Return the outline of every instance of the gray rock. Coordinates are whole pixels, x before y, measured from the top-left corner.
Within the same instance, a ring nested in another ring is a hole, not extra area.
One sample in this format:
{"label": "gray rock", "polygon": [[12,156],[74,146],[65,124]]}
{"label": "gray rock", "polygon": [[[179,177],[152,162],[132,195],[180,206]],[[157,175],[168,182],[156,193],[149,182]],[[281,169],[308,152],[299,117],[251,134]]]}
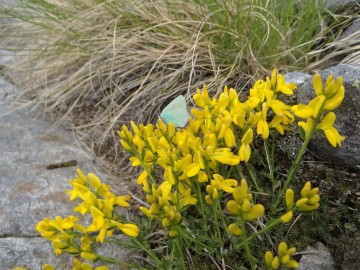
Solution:
{"label": "gray rock", "polygon": [[[353,21],[351,25],[347,27],[345,31],[342,33],[341,34],[339,38],[342,39],[360,31],[360,19],[357,19]],[[356,41],[358,41],[357,39]],[[353,42],[355,42],[354,40]]]}
{"label": "gray rock", "polygon": [[360,0],[326,0],[324,1],[326,8],[328,8],[330,10],[335,10],[347,8],[359,8],[360,6]]}
{"label": "gray rock", "polygon": [[288,83],[295,83],[299,87],[307,80],[311,78],[311,75],[310,75],[306,73],[294,71],[295,72],[291,72],[284,75],[285,81]]}
{"label": "gray rock", "polygon": [[[50,242],[43,238],[38,237],[32,238],[28,238],[22,237],[18,238],[12,237],[8,237],[0,239],[0,269],[8,270],[17,267],[23,267],[30,270],[41,269],[44,264],[50,264],[57,270],[69,270],[73,264],[74,257],[66,253],[57,256],[52,252],[52,248]],[[107,256],[120,259],[122,258],[126,258],[126,253],[129,253],[121,250],[113,244],[105,243],[98,252],[104,256]],[[114,264],[109,267],[111,269],[121,269],[119,266]],[[100,266],[105,264],[98,263],[94,266]]]}
{"label": "gray rock", "polygon": [[[76,215],[72,210],[76,203],[69,201],[69,197],[65,192],[72,187],[68,181],[76,175],[76,168],[81,167],[85,173],[94,172],[106,183],[110,183],[106,175],[98,171],[87,154],[77,145],[76,140],[71,132],[60,127],[54,128],[49,120],[36,117],[38,112],[32,111],[18,103],[13,103],[17,93],[15,87],[0,77],[0,187],[0,269],[9,269],[16,266],[25,266],[29,269],[40,269],[41,264],[50,263],[60,269],[71,269],[72,260],[60,257],[56,259],[52,254],[52,249],[48,241],[40,238],[34,226],[46,217],[53,218],[57,215],[61,216]],[[65,162],[71,160],[77,160],[78,167],[68,167],[48,170],[47,165]],[[118,258],[124,255],[118,246],[108,250],[116,250]],[[120,190],[111,189],[117,195],[127,194]]]}
{"label": "gray rock", "polygon": [[0,7],[14,7],[16,5],[16,1],[10,0],[0,0]]}
{"label": "gray rock", "polygon": [[335,264],[330,252],[329,251],[321,242],[317,242],[313,247],[311,246],[308,247],[302,256],[298,270],[334,270],[336,269]]}
{"label": "gray rock", "polygon": [[[335,110],[337,118],[335,124],[340,134],[346,137],[341,148],[333,148],[328,142],[324,136],[316,136],[310,143],[310,148],[319,158],[333,163],[337,163],[349,168],[357,170],[360,170],[360,102],[360,67],[349,65],[338,65],[319,72],[324,82],[329,74],[333,74],[334,78],[341,76],[344,78],[345,93],[345,97],[340,107]],[[315,95],[312,85],[312,79],[308,79],[298,90],[298,102],[300,103],[307,104]]]}
{"label": "gray rock", "polygon": [[1,269],[11,269],[17,267],[22,267],[26,268],[30,270],[34,269],[42,269],[43,264],[50,264],[56,268],[54,269],[71,269],[72,262],[73,260],[69,254],[63,254],[57,257],[53,254],[52,249],[50,242],[45,239],[41,238],[20,238],[9,237],[0,239],[0,255]]}
{"label": "gray rock", "polygon": [[5,49],[1,49],[0,47],[0,65],[8,67],[15,65],[15,59],[16,55],[14,51],[7,50]]}

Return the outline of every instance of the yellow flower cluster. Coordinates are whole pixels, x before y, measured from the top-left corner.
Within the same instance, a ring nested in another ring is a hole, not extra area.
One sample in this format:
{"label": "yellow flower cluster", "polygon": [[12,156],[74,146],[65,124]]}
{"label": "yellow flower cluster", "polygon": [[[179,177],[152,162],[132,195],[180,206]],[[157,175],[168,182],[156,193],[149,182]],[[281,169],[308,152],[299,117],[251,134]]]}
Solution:
{"label": "yellow flower cluster", "polygon": [[[114,230],[118,229],[129,236],[136,237],[139,232],[137,225],[129,223],[123,223],[121,216],[117,215],[113,208],[116,206],[129,207],[128,201],[131,196],[116,196],[110,191],[110,187],[102,183],[96,174],[89,173],[87,178],[79,168],[78,173],[75,179],[69,180],[74,189],[67,192],[71,195],[70,200],[80,198],[82,201],[78,206],[74,208],[74,212],[78,212],[83,215],[88,212],[92,215],[92,223],[86,228],[82,225],[78,223],[79,218],[72,216],[64,218],[58,216],[53,220],[46,218],[38,223],[36,226],[37,231],[40,232],[41,236],[52,241],[52,245],[54,249],[55,254],[60,254],[65,251],[71,254],[78,255],[88,260],[96,260],[99,256],[92,250],[92,246],[95,241],[103,242],[106,236],[111,236]],[[94,232],[98,232],[95,239]]]}
{"label": "yellow flower cluster", "polygon": [[[183,129],[176,129],[173,123],[165,125],[160,118],[155,126],[151,124],[146,125],[131,123],[132,132],[125,126],[118,132],[122,146],[131,154],[131,161],[133,166],[141,166],[145,169],[140,175],[137,181],[145,193],[149,207],[140,207],[141,211],[150,217],[159,219],[166,229],[181,223],[181,211],[191,205],[197,204],[200,194],[196,186],[207,183],[205,201],[211,206],[219,196],[219,192],[232,193],[238,182],[234,179],[224,179],[221,175],[221,165],[238,165],[241,161],[248,162],[251,155],[251,145],[254,135],[254,131],[264,139],[269,137],[270,129],[277,130],[281,135],[295,119],[290,111],[291,107],[277,99],[278,93],[292,94],[297,85],[285,83],[284,77],[274,69],[271,78],[267,77],[265,81],[257,81],[251,90],[248,98],[245,102],[241,102],[236,91],[225,87],[219,98],[210,99],[206,85],[193,96],[196,107],[191,111],[193,117],[189,119],[189,125]],[[163,169],[163,181],[156,181],[154,175],[155,169],[159,166]],[[259,206],[246,210],[242,211],[250,217]]]}
{"label": "yellow flower cluster", "polygon": [[291,258],[292,255],[296,252],[296,248],[292,247],[288,249],[288,245],[284,242],[281,242],[278,246],[278,255],[274,257],[272,253],[268,250],[265,254],[265,262],[268,269],[279,269],[280,267],[293,268],[297,268],[299,267],[299,263]]}
{"label": "yellow flower cluster", "polygon": [[305,139],[309,139],[311,136],[314,130],[319,130],[323,131],[328,141],[333,147],[340,146],[345,137],[340,135],[333,125],[334,125],[337,116],[331,111],[339,107],[344,98],[345,92],[343,84],[343,77],[338,77],[335,81],[332,75],[329,75],[323,88],[323,83],[320,74],[316,73],[313,78],[313,85],[316,95],[316,97],[310,101],[308,105],[301,104],[295,105],[291,108],[295,115],[301,118],[306,118],[307,122],[301,121],[297,124],[304,130],[305,135]]}
{"label": "yellow flower cluster", "polygon": [[114,210],[114,206],[129,207],[128,200],[132,197],[128,196],[115,196],[110,190],[110,186],[102,183],[100,179],[95,174],[89,173],[87,178],[80,169],[78,169],[78,175],[75,179],[69,180],[74,190],[69,190],[67,194],[71,194],[70,201],[79,198],[83,201],[78,206],[74,208],[74,212],[78,212],[83,215],[88,212],[91,214],[93,221],[91,225],[86,228],[88,232],[100,231],[96,239],[98,241],[103,242],[106,235],[112,235],[114,228],[117,228],[124,233],[132,237],[137,237],[139,230],[135,224],[124,224],[119,221],[119,217]]}
{"label": "yellow flower cluster", "polygon": [[[234,188],[232,193],[234,200],[227,201],[227,209],[231,214],[235,216],[239,216],[243,221],[251,221],[257,219],[264,214],[265,209],[263,205],[259,204],[253,205],[251,204],[252,198],[252,194],[248,192],[248,186],[246,180],[242,179],[239,187]],[[238,236],[242,234],[241,228],[235,223],[231,223],[228,227],[229,232],[234,235]]]}
{"label": "yellow flower cluster", "polygon": [[73,265],[72,270],[109,270],[109,267],[105,266],[101,266],[94,268],[90,265],[86,263],[83,263],[76,259],[74,259],[74,267]]}
{"label": "yellow flower cluster", "polygon": [[221,175],[217,174],[214,174],[210,184],[206,186],[206,190],[207,194],[205,197],[206,202],[210,205],[213,205],[214,201],[218,199],[219,197],[219,192],[224,191],[228,193],[232,193],[234,191],[234,187],[238,185],[238,184],[237,180],[233,179],[224,179]]}
{"label": "yellow flower cluster", "polygon": [[[71,215],[71,216],[64,218],[58,216],[53,220],[46,218],[38,223],[36,226],[36,230],[40,233],[42,237],[46,238],[52,241],[52,245],[54,249],[55,254],[59,255],[64,251],[73,254],[80,254],[82,251],[82,247],[75,241],[76,237],[75,234],[82,234],[87,235],[85,227],[77,223],[79,219],[76,217]],[[88,235],[83,237],[89,237]]]}
{"label": "yellow flower cluster", "polygon": [[319,188],[311,188],[311,182],[307,181],[302,189],[300,193],[301,197],[295,204],[294,197],[294,191],[291,189],[287,189],[285,195],[285,203],[287,211],[283,216],[280,217],[281,221],[286,223],[291,221],[293,217],[293,213],[297,210],[303,212],[312,211],[318,209],[320,205],[320,201]]}
{"label": "yellow flower cluster", "polygon": [[[105,266],[102,266],[94,268],[89,264],[80,262],[79,260],[75,259],[74,260],[74,265],[72,268],[72,270],[109,270],[109,267]],[[48,264],[46,264],[42,266],[42,270],[54,270],[56,269],[52,266]],[[26,270],[28,269],[20,267],[16,267],[11,270]]]}

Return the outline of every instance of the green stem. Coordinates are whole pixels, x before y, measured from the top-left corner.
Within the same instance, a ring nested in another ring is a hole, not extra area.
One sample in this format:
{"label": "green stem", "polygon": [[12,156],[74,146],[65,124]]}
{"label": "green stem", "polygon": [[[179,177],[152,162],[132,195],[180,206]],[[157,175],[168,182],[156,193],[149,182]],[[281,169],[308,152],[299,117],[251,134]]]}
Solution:
{"label": "green stem", "polygon": [[281,220],[280,219],[276,219],[276,220],[265,227],[259,231],[255,233],[248,237],[246,242],[249,242],[253,239],[267,231],[271,229],[275,226],[281,223]]}
{"label": "green stem", "polygon": [[182,269],[187,269],[186,267],[184,255],[182,250],[181,247],[179,240],[179,238],[176,238],[175,243],[176,247],[178,250],[178,252],[181,258]]}
{"label": "green stem", "polygon": [[[132,268],[135,266],[132,264],[128,263],[121,261],[120,261],[116,259],[104,256],[99,255],[99,259],[103,262],[114,264],[122,265],[128,267]],[[140,267],[141,268],[137,268],[137,269],[146,270],[146,268]]]}
{"label": "green stem", "polygon": [[306,150],[312,134],[312,131],[309,137],[308,135],[308,137],[304,142],[295,161],[290,168],[287,179],[280,192],[278,195],[274,205],[273,204],[273,209],[276,209],[279,203],[292,178],[295,174],[298,168],[300,161]]}
{"label": "green stem", "polygon": [[[275,182],[274,177],[273,163],[274,165],[273,155],[270,155],[269,147],[268,142],[267,140],[264,140],[264,146],[266,157],[267,162],[268,164],[270,177],[271,181],[274,185]],[[270,152],[273,153],[273,152],[274,151]]]}
{"label": "green stem", "polygon": [[178,229],[177,230],[177,231],[182,238],[189,240],[192,242],[193,242],[197,245],[202,247],[203,249],[210,250],[209,246],[206,245],[201,242],[200,242],[194,238],[191,237],[187,234],[182,231],[184,230]]}
{"label": "green stem", "polygon": [[203,220],[203,223],[205,231],[209,230],[208,229],[208,224],[204,210],[204,206],[203,197],[201,193],[200,185],[197,181],[196,183],[198,199],[200,203],[201,208],[201,212]]}
{"label": "green stem", "polygon": [[247,257],[249,261],[251,266],[251,270],[254,270],[255,268],[255,267],[251,252],[247,238],[246,233],[245,223],[241,218],[240,225],[243,233],[242,236],[244,245]]}
{"label": "green stem", "polygon": [[250,175],[250,177],[258,193],[259,192],[261,191],[257,183],[257,180],[256,173],[253,166],[251,164],[247,163],[245,164],[248,171]]}
{"label": "green stem", "polygon": [[[220,211],[220,216],[223,226],[224,230],[227,231],[227,222],[225,220],[224,216],[224,212],[222,211]],[[221,209],[220,201],[218,199],[217,201],[217,208],[220,209]],[[223,240],[223,238],[220,239]]]}
{"label": "green stem", "polygon": [[[220,223],[218,222],[218,218],[217,211],[218,203],[215,203],[212,208],[213,208],[213,212],[215,224],[214,226],[216,227],[216,231],[218,242],[221,247],[223,246],[222,236],[220,230]],[[218,202],[218,200],[215,201]]]}
{"label": "green stem", "polygon": [[240,164],[236,165],[236,168],[242,180],[244,178],[244,174],[242,172],[242,165],[239,163]]}
{"label": "green stem", "polygon": [[134,243],[149,255],[158,263],[156,264],[161,264],[161,261],[157,258],[156,254],[150,249],[147,249],[143,244],[136,239],[132,238],[134,239],[131,239]]}

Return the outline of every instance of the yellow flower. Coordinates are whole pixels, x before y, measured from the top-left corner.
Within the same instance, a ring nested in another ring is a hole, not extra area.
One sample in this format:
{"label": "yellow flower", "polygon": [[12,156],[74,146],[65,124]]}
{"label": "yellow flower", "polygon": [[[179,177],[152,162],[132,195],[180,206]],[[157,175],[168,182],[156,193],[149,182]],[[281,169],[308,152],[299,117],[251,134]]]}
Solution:
{"label": "yellow flower", "polygon": [[241,145],[239,149],[239,153],[240,161],[243,161],[248,162],[250,158],[251,154],[251,148],[249,144],[244,143],[242,144]]}
{"label": "yellow flower", "polygon": [[201,169],[198,163],[192,163],[188,165],[184,168],[185,173],[186,172],[186,177],[191,177],[195,176],[199,173]]}
{"label": "yellow flower", "polygon": [[250,144],[252,143],[253,137],[253,131],[250,127],[245,133],[242,138],[241,143],[242,143],[240,147],[238,155],[239,155],[241,161],[249,162],[247,161],[250,159],[251,153],[251,149]]}
{"label": "yellow flower", "polygon": [[94,261],[95,260],[99,257],[98,255],[94,253],[88,252],[83,251],[83,252],[80,253],[80,256],[86,260],[90,261]]}
{"label": "yellow flower", "polygon": [[232,193],[234,189],[234,187],[238,185],[237,181],[234,179],[224,179],[221,175],[217,174],[214,174],[213,177],[214,180],[210,181],[213,186],[217,186],[219,190],[224,190],[225,192]]}
{"label": "yellow flower", "polygon": [[242,235],[242,231],[240,227],[239,229],[239,226],[234,223],[233,223],[228,226],[228,230],[231,234],[236,236],[240,236]]}
{"label": "yellow flower", "polygon": [[267,139],[269,135],[269,127],[267,121],[266,123],[267,112],[267,108],[266,103],[263,103],[262,106],[262,111],[257,113],[259,120],[257,124],[257,134],[262,135],[263,140],[264,139]]}
{"label": "yellow flower", "polygon": [[273,110],[276,115],[283,115],[285,111],[288,111],[291,107],[288,105],[287,105],[281,101],[276,99],[272,99],[269,103],[268,101],[268,106]]}
{"label": "yellow flower", "polygon": [[282,266],[288,268],[298,268],[299,266],[298,262],[297,262],[290,257],[297,251],[294,247],[290,248],[288,248],[288,246],[285,242],[281,242],[278,247],[278,256],[274,257],[272,253],[269,251],[266,252],[264,257],[266,266],[270,269],[279,269],[281,265]]}
{"label": "yellow flower", "polygon": [[298,124],[303,130],[305,134],[305,139],[309,139],[311,136],[314,129],[314,120],[312,118],[308,118],[307,121],[308,122],[299,121]]}
{"label": "yellow flower", "polygon": [[[79,260],[75,259],[74,260],[74,267],[73,265],[72,270],[94,270],[94,269],[90,264],[86,263],[81,263]],[[95,270],[108,270],[110,269],[106,266],[102,266],[95,268]]]}
{"label": "yellow flower", "polygon": [[307,118],[312,116],[314,112],[314,109],[311,107],[306,105],[300,104],[299,104],[292,106],[291,109],[297,117],[303,118]]}
{"label": "yellow flower", "polygon": [[296,207],[301,211],[311,211],[317,209],[320,205],[320,203],[319,188],[311,188],[311,182],[309,181],[307,182],[306,182],[302,190],[301,191],[301,199],[299,199],[296,203]]}
{"label": "yellow flower", "polygon": [[273,69],[271,81],[271,85],[274,90],[274,86],[276,90],[276,92],[281,92],[288,95],[293,95],[293,89],[294,91],[297,87],[296,84],[290,83],[286,83],[283,75],[279,74],[278,74],[276,69]]}
{"label": "yellow flower", "polygon": [[342,102],[344,98],[345,92],[345,90],[343,84],[343,77],[338,77],[336,81],[334,80],[332,75],[329,75],[326,81],[325,86],[325,91],[323,88],[322,80],[320,74],[316,73],[313,78],[313,84],[315,92],[317,96],[325,96],[326,101],[324,103],[323,110],[333,110],[337,108]]}
{"label": "yellow flower", "polygon": [[131,237],[137,237],[139,233],[139,229],[137,225],[128,223],[126,224],[124,224],[114,220],[109,221],[122,231],[122,232]]}
{"label": "yellow flower", "polygon": [[229,128],[228,127],[225,131],[224,137],[226,146],[228,147],[232,147],[236,146],[235,136],[234,135],[233,131]]}
{"label": "yellow flower", "polygon": [[308,106],[312,108],[313,110],[313,118],[316,119],[321,112],[322,112],[324,103],[326,99],[326,96],[322,95],[316,97],[312,100],[311,100]]}
{"label": "yellow flower", "polygon": [[317,97],[318,96],[323,95],[323,89],[322,80],[320,74],[316,72],[313,77],[313,87],[315,91]]}
{"label": "yellow flower", "polygon": [[346,139],[344,138],[346,137],[341,136],[338,132],[333,126],[335,122],[336,118],[336,117],[335,113],[331,112],[329,112],[316,127],[317,130],[323,130],[327,139],[332,146],[335,147],[338,145],[341,146],[341,142]]}
{"label": "yellow flower", "polygon": [[280,220],[285,223],[287,223],[291,221],[293,217],[293,211],[289,211],[287,212],[283,215],[280,217]]}
{"label": "yellow flower", "polygon": [[325,101],[323,109],[326,110],[333,110],[337,108],[342,102],[344,98],[345,94],[345,90],[343,86],[341,84],[341,86],[334,96],[329,99],[328,99]]}
{"label": "yellow flower", "polygon": [[292,210],[292,209],[294,206],[294,191],[291,189],[287,189],[285,194],[285,198],[286,206],[287,210]]}
{"label": "yellow flower", "polygon": [[179,233],[175,230],[170,230],[168,234],[169,236],[169,237],[173,238],[177,236],[178,234]]}
{"label": "yellow flower", "polygon": [[207,88],[205,84],[204,83],[203,88],[201,92],[198,88],[196,94],[194,94],[193,99],[195,103],[198,107],[203,108],[210,103],[210,99],[209,97]]}
{"label": "yellow flower", "polygon": [[219,148],[214,152],[210,158],[212,159],[210,160],[215,160],[223,164],[231,165],[235,165],[239,164],[240,160],[240,157],[233,154],[229,148]]}
{"label": "yellow flower", "polygon": [[251,202],[252,197],[251,193],[248,193],[248,188],[246,180],[242,178],[240,187],[234,188],[233,192],[233,196],[234,200],[227,201],[227,210],[233,215],[242,217],[244,221],[249,221],[254,220],[258,218],[264,214],[265,209],[263,205],[259,204],[252,206],[250,200]]}
{"label": "yellow flower", "polygon": [[273,258],[273,254],[269,251],[266,251],[264,258],[265,259],[265,263],[267,266],[268,267],[272,267]]}
{"label": "yellow flower", "polygon": [[181,187],[185,185],[179,185],[179,193],[181,193],[179,201],[179,205],[180,209],[188,205],[195,205],[197,202],[197,198],[191,194],[191,189],[187,188],[188,189],[181,190]]}

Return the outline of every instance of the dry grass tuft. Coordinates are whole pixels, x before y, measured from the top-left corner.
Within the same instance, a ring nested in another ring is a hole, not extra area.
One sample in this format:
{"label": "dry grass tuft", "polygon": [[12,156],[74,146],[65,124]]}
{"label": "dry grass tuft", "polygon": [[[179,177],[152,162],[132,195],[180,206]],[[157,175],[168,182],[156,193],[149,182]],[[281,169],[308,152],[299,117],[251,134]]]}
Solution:
{"label": "dry grass tuft", "polygon": [[[8,38],[2,43],[13,49],[20,49],[24,58],[15,68],[16,73],[21,75],[23,94],[29,97],[32,105],[42,106],[59,123],[68,122],[72,128],[78,131],[82,138],[88,141],[97,154],[116,156],[113,145],[117,138],[114,131],[131,120],[142,123],[155,122],[161,110],[172,98],[181,93],[189,97],[197,87],[201,88],[205,82],[213,92],[219,92],[225,84],[241,90],[256,78],[262,77],[274,66],[289,70],[306,68],[309,62],[331,46],[335,46],[330,43],[309,54],[312,48],[324,40],[331,28],[321,28],[322,17],[314,6],[316,1],[307,1],[305,12],[296,0],[268,1],[177,1],[137,1],[65,0],[61,1],[21,0],[16,8],[4,10],[3,14],[21,19],[19,24],[10,23],[3,33]],[[302,11],[306,17],[295,17]],[[308,24],[309,19],[313,21],[311,28]]]}

